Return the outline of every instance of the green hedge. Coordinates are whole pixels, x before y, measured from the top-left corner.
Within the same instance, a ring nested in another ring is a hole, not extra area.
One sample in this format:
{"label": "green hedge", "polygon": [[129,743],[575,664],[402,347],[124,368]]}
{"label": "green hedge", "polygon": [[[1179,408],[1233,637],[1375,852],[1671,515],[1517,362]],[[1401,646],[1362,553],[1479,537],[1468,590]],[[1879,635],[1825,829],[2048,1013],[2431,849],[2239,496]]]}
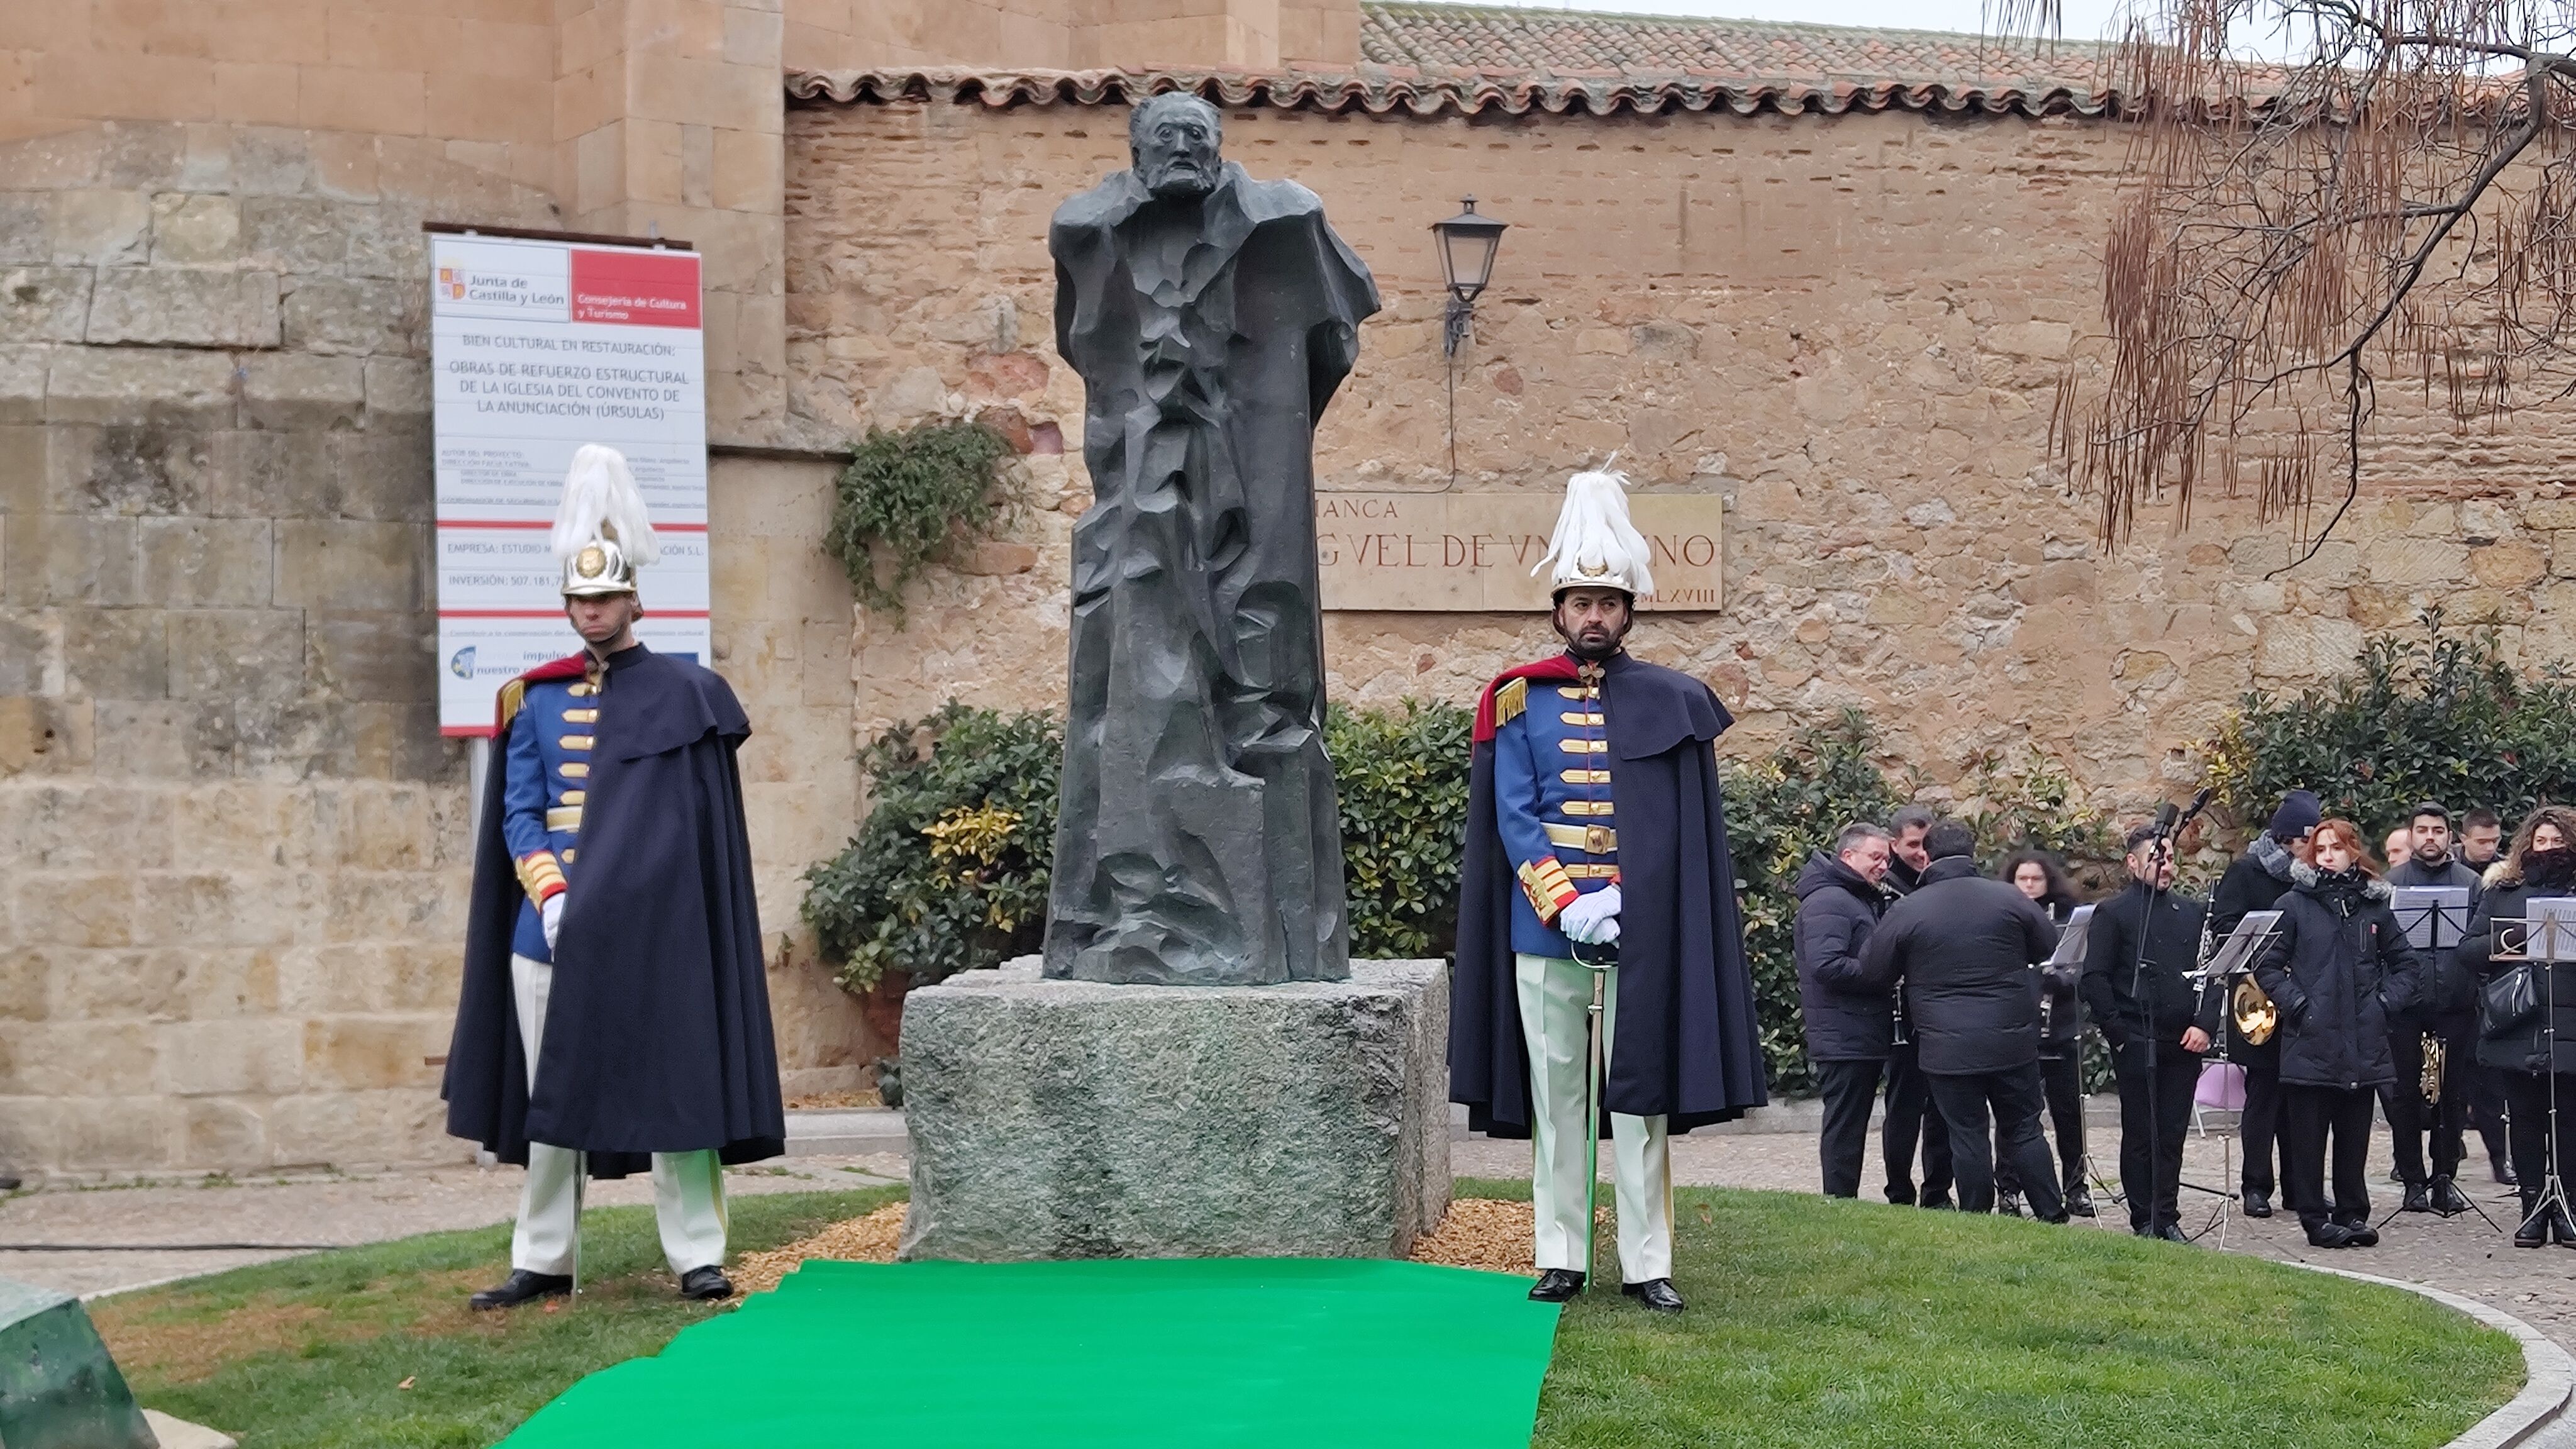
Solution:
{"label": "green hedge", "polygon": [[2493,630],[2446,632],[2435,612],[2425,617],[2420,632],[2372,636],[2352,672],[2292,697],[2249,692],[2206,747],[2211,779],[2235,819],[2248,831],[2260,825],[2288,789],[2307,788],[2319,794],[2327,815],[2353,819],[2374,835],[2405,823],[2414,803],[2439,799],[2455,811],[2486,805],[2511,820],[2539,803],[2576,801],[2576,685],[2554,664],[2525,676],[2502,658]]}
{"label": "green hedge", "polygon": [[[894,725],[861,758],[871,784],[872,813],[843,853],[809,870],[803,912],[846,988],[864,992],[891,969],[923,983],[1037,950],[1042,939],[1062,748],[1060,724],[1047,713],[1004,714],[951,703],[925,720]],[[1412,701],[1395,710],[1333,709],[1327,739],[1337,768],[1354,954],[1362,958],[1414,958],[1452,954],[1468,787],[1470,712],[1455,705]],[[1803,1052],[1791,929],[1796,903],[1789,888],[1803,862],[1848,819],[1885,819],[1907,794],[1875,761],[1871,722],[1856,709],[1800,734],[1772,756],[1721,763],[1750,963],[1774,1092],[1793,1095],[1813,1089]],[[2042,757],[2009,769],[1987,760],[1978,779],[1994,806],[1975,818],[1992,856],[2025,843],[2089,850],[2108,832],[2102,820],[2067,805],[2071,787]]]}

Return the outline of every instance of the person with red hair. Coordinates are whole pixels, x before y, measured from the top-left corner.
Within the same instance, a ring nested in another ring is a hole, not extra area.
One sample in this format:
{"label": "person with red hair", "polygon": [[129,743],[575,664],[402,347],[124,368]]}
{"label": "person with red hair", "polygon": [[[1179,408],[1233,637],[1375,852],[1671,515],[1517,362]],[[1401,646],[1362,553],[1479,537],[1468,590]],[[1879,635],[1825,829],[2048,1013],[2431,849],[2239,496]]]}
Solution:
{"label": "person with red hair", "polygon": [[[2377,1089],[2396,1080],[2387,1022],[2416,1003],[2422,968],[2391,908],[2392,895],[2358,825],[2331,818],[2316,826],[2308,862],[2293,865],[2290,890],[2280,898],[2277,935],[2255,967],[2257,981],[2281,1011],[2283,1185],[2313,1247],[2371,1247],[2379,1240],[2370,1218],[2366,1164]],[[2325,1191],[2329,1137],[2333,1160],[2331,1204]]]}

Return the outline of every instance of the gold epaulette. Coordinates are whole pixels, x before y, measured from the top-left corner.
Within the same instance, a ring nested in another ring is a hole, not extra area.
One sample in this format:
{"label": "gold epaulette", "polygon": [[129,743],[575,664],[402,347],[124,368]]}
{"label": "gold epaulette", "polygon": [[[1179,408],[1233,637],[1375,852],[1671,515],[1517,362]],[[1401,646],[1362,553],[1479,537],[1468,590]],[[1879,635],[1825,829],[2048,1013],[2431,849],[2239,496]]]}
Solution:
{"label": "gold epaulette", "polygon": [[523,705],[526,687],[524,679],[513,678],[502,687],[499,696],[499,724],[503,731],[507,729]]}
{"label": "gold epaulette", "polygon": [[1506,682],[1495,691],[1492,704],[1493,724],[1496,729],[1525,712],[1528,686],[1526,678],[1516,678]]}

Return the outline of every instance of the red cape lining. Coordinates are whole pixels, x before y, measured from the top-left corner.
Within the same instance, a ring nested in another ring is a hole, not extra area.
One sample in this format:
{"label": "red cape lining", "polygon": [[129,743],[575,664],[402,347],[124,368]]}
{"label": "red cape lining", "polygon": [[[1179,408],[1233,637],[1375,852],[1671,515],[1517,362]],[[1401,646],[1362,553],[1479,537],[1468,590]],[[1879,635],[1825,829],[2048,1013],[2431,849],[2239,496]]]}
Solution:
{"label": "red cape lining", "polygon": [[1550,681],[1579,679],[1577,662],[1569,655],[1559,655],[1552,658],[1513,667],[1496,676],[1484,689],[1477,704],[1473,725],[1473,741],[1480,744],[1490,741],[1496,734],[1496,725],[1492,717],[1493,698],[1501,686],[1516,679]]}

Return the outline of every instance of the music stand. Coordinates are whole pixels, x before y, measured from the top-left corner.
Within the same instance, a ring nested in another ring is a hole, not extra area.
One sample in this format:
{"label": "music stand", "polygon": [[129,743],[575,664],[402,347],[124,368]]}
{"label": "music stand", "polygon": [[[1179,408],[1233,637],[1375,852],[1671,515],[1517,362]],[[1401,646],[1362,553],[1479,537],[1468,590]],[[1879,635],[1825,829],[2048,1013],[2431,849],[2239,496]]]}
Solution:
{"label": "music stand", "polygon": [[[2220,942],[2196,975],[2199,992],[2217,986],[2222,1016],[2216,1036],[2216,1063],[2232,1066],[2230,1025],[2233,1009],[2230,1000],[2236,981],[2251,974],[2255,964],[2277,939],[2282,912],[2278,910],[2248,911],[2225,939]],[[2184,1181],[2181,1186],[2218,1199],[2213,1218],[2193,1239],[2217,1232],[2221,1249],[2226,1246],[2231,1213],[2240,1198],[2232,1188],[2211,1188]],[[2224,1134],[2222,1170],[2231,1184],[2235,1179],[2234,1154],[2238,1133]]]}
{"label": "music stand", "polygon": [[2559,1094],[2555,1084],[2555,1035],[2554,992],[2557,963],[2576,962],[2576,898],[2557,897],[2531,900],[2527,904],[2530,916],[2492,920],[2498,946],[2507,944],[2504,926],[2521,926],[2523,934],[2520,951],[2493,950],[2491,961],[2540,962],[2541,1004],[2541,1043],[2549,1102],[2549,1120],[2545,1150],[2545,1181],[2536,1207],[2517,1224],[2517,1230],[2545,1217],[2553,1207],[2565,1212],[2570,1207],[2557,1150],[2559,1119]]}

